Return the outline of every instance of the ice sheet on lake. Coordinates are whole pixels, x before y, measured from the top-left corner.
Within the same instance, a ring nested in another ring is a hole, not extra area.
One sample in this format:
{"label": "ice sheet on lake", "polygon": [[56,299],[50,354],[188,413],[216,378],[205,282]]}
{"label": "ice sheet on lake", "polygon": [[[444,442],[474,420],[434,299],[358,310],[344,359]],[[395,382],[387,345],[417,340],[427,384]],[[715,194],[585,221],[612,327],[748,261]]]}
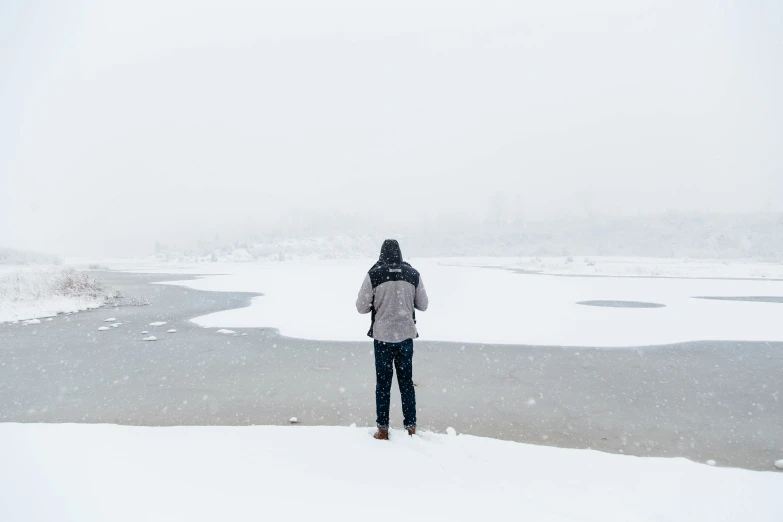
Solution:
{"label": "ice sheet on lake", "polygon": [[[640,346],[706,340],[783,341],[777,304],[694,299],[706,295],[783,295],[783,281],[649,278],[567,277],[519,274],[505,269],[453,266],[454,259],[413,259],[412,264],[419,269],[430,297],[430,310],[417,315],[420,339],[459,342],[608,347]],[[168,269],[185,273],[217,273],[200,279],[168,283],[203,290],[257,292],[265,295],[253,298],[249,307],[215,313],[192,319],[199,326],[218,328],[266,327],[279,329],[282,335],[299,338],[341,341],[365,341],[370,322],[369,315],[358,315],[354,305],[360,284],[373,260],[335,260],[279,263],[215,264],[194,268]],[[661,303],[662,308],[604,308],[578,305],[586,301],[628,301]]]}

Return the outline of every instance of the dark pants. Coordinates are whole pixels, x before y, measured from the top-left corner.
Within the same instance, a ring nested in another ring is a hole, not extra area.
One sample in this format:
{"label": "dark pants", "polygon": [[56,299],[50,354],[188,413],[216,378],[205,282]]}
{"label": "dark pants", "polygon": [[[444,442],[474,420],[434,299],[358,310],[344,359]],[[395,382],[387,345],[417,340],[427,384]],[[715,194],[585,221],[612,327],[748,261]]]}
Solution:
{"label": "dark pants", "polygon": [[401,395],[405,429],[416,426],[416,408],[415,393],[412,374],[413,342],[411,338],[399,343],[388,343],[376,340],[374,342],[374,346],[376,370],[376,400],[377,426],[388,430],[389,422],[390,395],[393,373],[393,365],[396,370],[398,383]]}

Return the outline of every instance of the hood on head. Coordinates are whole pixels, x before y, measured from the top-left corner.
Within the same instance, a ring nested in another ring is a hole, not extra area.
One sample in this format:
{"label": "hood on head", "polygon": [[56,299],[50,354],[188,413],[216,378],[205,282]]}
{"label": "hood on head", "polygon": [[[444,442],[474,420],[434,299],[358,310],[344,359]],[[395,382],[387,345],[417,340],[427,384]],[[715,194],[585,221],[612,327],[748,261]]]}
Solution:
{"label": "hood on head", "polygon": [[383,242],[380,254],[379,262],[383,264],[398,264],[402,262],[402,256],[400,246],[396,240],[388,239]]}

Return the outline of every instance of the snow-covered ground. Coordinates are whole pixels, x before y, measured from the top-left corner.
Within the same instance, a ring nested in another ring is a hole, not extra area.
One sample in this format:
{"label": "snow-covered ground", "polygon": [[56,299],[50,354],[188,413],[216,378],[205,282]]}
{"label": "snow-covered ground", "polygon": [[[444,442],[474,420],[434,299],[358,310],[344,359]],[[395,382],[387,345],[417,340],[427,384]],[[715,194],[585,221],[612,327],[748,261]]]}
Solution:
{"label": "snow-covered ground", "polygon": [[[421,339],[458,342],[611,347],[651,345],[706,340],[783,341],[782,303],[696,299],[700,297],[783,296],[783,281],[772,281],[777,265],[732,263],[682,262],[659,260],[602,259],[614,275],[645,275],[654,261],[659,261],[659,274],[679,277],[562,277],[522,274],[496,268],[525,268],[525,260],[488,258],[414,259],[430,296],[430,310],[417,316]],[[244,263],[156,264],[127,264],[116,267],[137,271],[179,274],[214,274],[204,278],[171,283],[202,290],[259,292],[265,295],[253,299],[249,307],[193,318],[197,324],[210,328],[277,327],[283,335],[300,338],[342,341],[362,341],[369,326],[369,317],[357,315],[354,304],[358,289],[372,259]],[[658,308],[609,308],[580,305],[585,301],[635,301],[665,305]],[[729,275],[738,279],[710,279]]]}
{"label": "snow-covered ground", "polygon": [[294,520],[426,520],[430,521],[525,520],[540,522],[644,521],[779,522],[783,513],[780,503],[783,474],[714,467],[681,459],[638,458],[590,451],[543,447],[471,436],[425,433],[412,438],[395,430],[389,442],[374,441],[368,428],[284,426],[151,428],[105,425],[43,424],[0,424],[0,521],[21,522],[48,520],[88,522]]}
{"label": "snow-covered ground", "polygon": [[60,266],[35,265],[31,266],[15,265],[2,265],[0,269],[0,322],[16,321],[53,316],[59,313],[70,313],[100,307],[104,300],[95,294],[95,289],[83,274],[79,275]]}
{"label": "snow-covered ground", "polygon": [[443,261],[460,266],[482,266],[499,267],[555,275],[577,275],[623,277],[702,278],[741,278],[764,279],[783,279],[783,263],[723,260],[676,259],[668,258],[600,257],[569,256],[564,257],[486,258],[454,258]]}

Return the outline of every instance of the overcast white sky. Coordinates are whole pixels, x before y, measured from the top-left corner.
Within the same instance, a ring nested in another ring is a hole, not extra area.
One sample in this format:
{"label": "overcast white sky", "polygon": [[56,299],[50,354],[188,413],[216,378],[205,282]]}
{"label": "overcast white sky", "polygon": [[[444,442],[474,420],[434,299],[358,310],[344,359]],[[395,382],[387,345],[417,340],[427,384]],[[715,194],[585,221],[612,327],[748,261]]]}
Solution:
{"label": "overcast white sky", "polygon": [[783,210],[783,8],[777,0],[752,2],[611,0],[547,2],[438,1],[394,2],[306,2],[20,1],[0,0],[0,245],[79,255],[148,253],[152,240],[215,233],[242,221],[264,221],[290,212],[355,211],[368,217],[397,215],[407,222],[452,212],[478,219],[499,193],[524,217],[539,218],[584,211],[612,214],[634,214],[675,210],[754,211]]}

